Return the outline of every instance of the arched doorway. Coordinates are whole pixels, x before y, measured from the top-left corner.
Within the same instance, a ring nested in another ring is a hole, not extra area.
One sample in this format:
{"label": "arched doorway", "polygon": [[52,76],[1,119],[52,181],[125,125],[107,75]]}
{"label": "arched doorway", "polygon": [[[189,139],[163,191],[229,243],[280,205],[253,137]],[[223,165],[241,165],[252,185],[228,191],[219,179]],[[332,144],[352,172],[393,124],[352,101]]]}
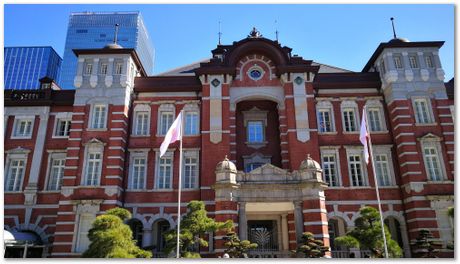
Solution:
{"label": "arched doorway", "polygon": [[130,228],[132,231],[132,237],[135,241],[136,239],[136,244],[138,247],[142,247],[143,239],[143,225],[141,221],[137,219],[130,219],[127,223]]}
{"label": "arched doorway", "polygon": [[163,251],[166,245],[166,243],[164,235],[171,227],[169,221],[168,221],[164,219],[157,219],[153,224],[152,228],[153,246],[153,251],[154,257],[162,257],[164,256]]}
{"label": "arched doorway", "polygon": [[22,231],[15,231],[17,230],[8,231],[4,230],[4,244],[5,248],[4,257],[7,258],[42,258],[45,250],[45,246],[39,235],[35,232],[26,230]]}
{"label": "arched doorway", "polygon": [[385,225],[387,226],[391,234],[391,238],[398,243],[398,245],[402,248],[400,249],[404,249],[404,247],[401,230],[401,226],[398,220],[395,218],[391,216],[388,216],[384,221]]}
{"label": "arched doorway", "polygon": [[331,250],[343,250],[343,248],[336,245],[335,246],[334,239],[337,237],[342,236],[346,234],[347,226],[345,220],[340,217],[332,217],[328,222],[329,235],[330,239],[330,244]]}

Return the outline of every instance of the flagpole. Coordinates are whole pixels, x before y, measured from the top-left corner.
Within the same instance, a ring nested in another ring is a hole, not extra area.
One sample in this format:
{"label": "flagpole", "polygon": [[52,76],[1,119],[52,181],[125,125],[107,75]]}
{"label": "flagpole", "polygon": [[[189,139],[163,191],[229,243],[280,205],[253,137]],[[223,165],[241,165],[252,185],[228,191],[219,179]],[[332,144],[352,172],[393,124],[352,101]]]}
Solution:
{"label": "flagpole", "polygon": [[181,110],[180,115],[181,115],[181,119],[180,124],[181,122],[180,131],[180,148],[179,167],[178,196],[178,202],[177,223],[177,242],[176,240],[177,245],[176,254],[176,258],[180,258],[180,229],[181,211],[180,213],[181,205],[181,193],[182,163],[182,148],[183,128],[184,125],[183,120],[183,110]]}
{"label": "flagpole", "polygon": [[[385,256],[385,258],[388,258],[388,251],[386,238],[385,234],[383,217],[381,204],[379,192],[378,181],[376,174],[374,163],[373,153],[372,144],[369,127],[367,120],[367,116],[363,116],[363,118],[366,118],[366,122],[365,123],[368,136],[369,148],[371,163],[371,165],[374,177],[375,187],[378,205],[379,212],[380,216],[381,227],[384,244]],[[367,114],[366,107],[365,105],[364,108],[363,115]]]}

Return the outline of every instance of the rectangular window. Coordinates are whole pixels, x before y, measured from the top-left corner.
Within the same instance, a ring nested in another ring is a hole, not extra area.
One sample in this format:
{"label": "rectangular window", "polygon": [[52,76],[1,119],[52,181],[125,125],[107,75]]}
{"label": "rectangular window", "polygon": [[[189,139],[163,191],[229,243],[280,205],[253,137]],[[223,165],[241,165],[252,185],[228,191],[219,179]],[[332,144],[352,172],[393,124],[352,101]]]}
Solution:
{"label": "rectangular window", "polygon": [[107,64],[101,64],[100,70],[100,74],[102,75],[106,75],[107,74],[108,66]]}
{"label": "rectangular window", "polygon": [[378,154],[374,157],[375,161],[375,168],[376,174],[378,181],[378,185],[381,186],[388,186],[392,185],[389,171],[389,165],[387,157],[387,155],[383,154]]}
{"label": "rectangular window", "polygon": [[432,123],[431,116],[429,113],[429,109],[427,100],[425,99],[416,99],[414,101],[416,121],[418,123]]}
{"label": "rectangular window", "polygon": [[186,112],[185,117],[185,125],[184,134],[187,135],[195,135],[199,134],[199,122],[198,113],[194,112]]}
{"label": "rectangular window", "polygon": [[149,113],[147,112],[136,112],[136,118],[135,131],[135,135],[148,135],[149,133]]}
{"label": "rectangular window", "polygon": [[197,182],[198,184],[198,162],[197,158],[190,157],[186,157],[185,159],[184,157],[184,180],[183,187],[186,188],[196,188],[198,187]]}
{"label": "rectangular window", "polygon": [[249,143],[262,143],[264,140],[263,121],[248,121],[247,126],[247,138]]}
{"label": "rectangular window", "polygon": [[396,68],[398,69],[403,68],[401,60],[401,58],[397,56],[395,56],[394,59],[394,63]]}
{"label": "rectangular window", "polygon": [[425,56],[425,61],[428,68],[434,68],[434,63],[433,65],[432,57],[430,56]]}
{"label": "rectangular window", "polygon": [[99,180],[101,175],[102,163],[102,157],[101,153],[93,152],[94,153],[90,152],[89,151],[87,159],[86,174],[85,186],[95,186],[99,185]]}
{"label": "rectangular window", "polygon": [[322,159],[323,163],[323,168],[325,180],[329,185],[330,186],[339,186],[338,178],[337,173],[337,169],[336,156],[333,154],[326,154],[328,155],[323,155]]}
{"label": "rectangular window", "polygon": [[354,109],[344,109],[343,112],[344,123],[345,127],[344,127],[346,132],[349,132],[356,131],[355,116]]}
{"label": "rectangular window", "polygon": [[330,110],[326,109],[320,109],[318,112],[319,126],[320,132],[332,132],[332,126]]}
{"label": "rectangular window", "polygon": [[47,190],[60,190],[61,188],[64,173],[65,165],[65,160],[64,158],[60,158],[58,159],[52,159],[50,163],[51,163],[50,173],[49,176]]}
{"label": "rectangular window", "polygon": [[84,75],[90,75],[92,72],[92,64],[88,63],[85,68]]}
{"label": "rectangular window", "polygon": [[7,173],[7,177],[5,177],[6,182],[5,183],[5,191],[19,191],[21,190],[21,186],[25,171],[25,159],[11,159],[9,165],[9,167]]}
{"label": "rectangular window", "polygon": [[145,187],[146,164],[146,158],[142,157],[138,157],[140,158],[133,158],[132,163],[132,174],[131,181],[130,185],[131,189],[144,189]]}
{"label": "rectangular window", "polygon": [[161,112],[160,117],[160,124],[159,135],[166,135],[167,132],[171,126],[172,125],[174,116],[173,117],[173,112]]}
{"label": "rectangular window", "polygon": [[71,120],[65,119],[58,119],[57,122],[55,134],[55,136],[62,137],[68,137],[70,128]]}
{"label": "rectangular window", "polygon": [[423,150],[424,158],[427,170],[427,172],[429,180],[434,181],[442,181],[443,176],[442,178],[441,170],[440,161],[437,150],[435,146],[429,145],[431,146],[424,146]]}
{"label": "rectangular window", "polygon": [[93,112],[92,127],[90,128],[99,129],[105,128],[106,110],[106,106],[104,105],[94,105]]}
{"label": "rectangular window", "polygon": [[163,157],[159,159],[158,169],[157,186],[158,189],[167,189],[171,188],[172,170],[172,157],[167,157],[163,156]]}
{"label": "rectangular window", "polygon": [[85,214],[81,214],[79,218],[79,223],[78,232],[77,237],[78,235],[78,240],[75,251],[79,253],[83,252],[89,247],[90,241],[88,237],[89,230],[91,229],[92,224],[95,219],[95,215]]}
{"label": "rectangular window", "polygon": [[122,65],[124,64],[120,63],[117,63],[116,66],[115,74],[117,75],[121,75],[122,73]]}
{"label": "rectangular window", "polygon": [[418,68],[417,58],[414,56],[409,56],[409,60],[411,68]]}
{"label": "rectangular window", "polygon": [[359,155],[350,155],[349,158],[349,169],[352,182],[352,186],[365,186],[365,185],[362,168],[361,156]]}
{"label": "rectangular window", "polygon": [[20,119],[18,121],[17,119],[16,125],[14,131],[14,137],[31,137],[32,133],[32,120],[28,120]]}
{"label": "rectangular window", "polygon": [[370,131],[382,131],[381,121],[380,114],[380,110],[378,109],[368,109],[368,113],[369,127]]}

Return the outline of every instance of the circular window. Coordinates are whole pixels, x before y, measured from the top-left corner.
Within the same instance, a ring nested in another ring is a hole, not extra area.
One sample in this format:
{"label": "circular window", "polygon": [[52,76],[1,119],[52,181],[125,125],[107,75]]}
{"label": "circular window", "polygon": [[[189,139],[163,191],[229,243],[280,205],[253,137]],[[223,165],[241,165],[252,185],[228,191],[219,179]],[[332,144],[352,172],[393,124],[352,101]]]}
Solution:
{"label": "circular window", "polygon": [[264,72],[259,66],[255,65],[253,66],[255,67],[251,67],[248,71],[248,75],[251,79],[256,80],[257,80],[261,79],[264,73]]}

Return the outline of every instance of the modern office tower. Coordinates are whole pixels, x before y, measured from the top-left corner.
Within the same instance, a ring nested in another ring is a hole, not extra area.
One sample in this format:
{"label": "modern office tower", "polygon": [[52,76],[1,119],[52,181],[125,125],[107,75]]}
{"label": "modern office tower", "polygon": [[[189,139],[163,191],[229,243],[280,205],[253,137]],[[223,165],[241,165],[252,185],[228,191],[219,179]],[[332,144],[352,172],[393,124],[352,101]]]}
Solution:
{"label": "modern office tower", "polygon": [[25,90],[32,89],[38,89],[40,86],[39,78],[40,79],[46,76],[55,80],[59,78],[60,71],[61,67],[62,59],[51,46],[47,46],[39,47],[4,47],[4,85],[5,89]]}
{"label": "modern office tower", "polygon": [[154,47],[146,29],[140,12],[84,12],[70,13],[69,22],[65,46],[62,73],[59,83],[62,88],[67,89],[74,89],[73,83],[76,72],[77,58],[72,50],[75,49],[85,49],[102,48],[109,43],[113,42],[115,28],[115,24],[119,24],[118,38],[117,40],[118,44],[125,48],[134,48],[136,51],[148,75],[153,74],[154,54]]}

